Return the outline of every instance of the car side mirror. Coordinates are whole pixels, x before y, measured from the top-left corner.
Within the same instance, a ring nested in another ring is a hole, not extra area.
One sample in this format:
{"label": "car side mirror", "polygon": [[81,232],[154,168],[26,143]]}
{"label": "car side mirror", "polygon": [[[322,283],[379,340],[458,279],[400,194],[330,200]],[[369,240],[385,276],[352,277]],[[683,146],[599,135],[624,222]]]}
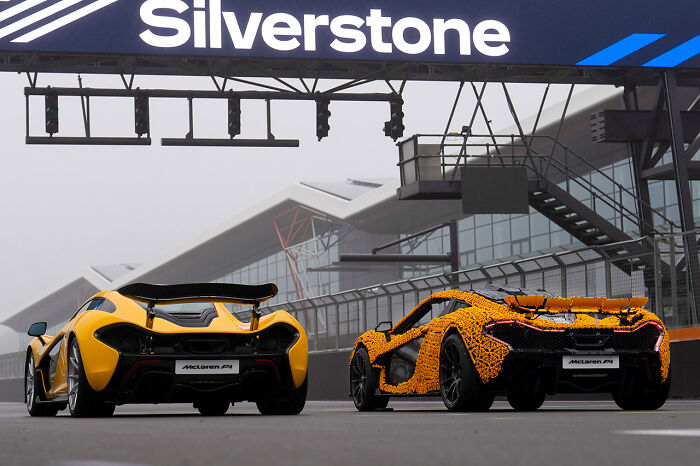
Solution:
{"label": "car side mirror", "polygon": [[29,328],[28,332],[26,333],[30,336],[37,337],[43,336],[42,335],[46,334],[47,327],[47,323],[45,322],[36,322],[38,323],[33,323]]}
{"label": "car side mirror", "polygon": [[393,327],[393,325],[391,321],[381,321],[383,322],[379,322],[375,328],[375,331],[380,332],[386,332],[390,331]]}

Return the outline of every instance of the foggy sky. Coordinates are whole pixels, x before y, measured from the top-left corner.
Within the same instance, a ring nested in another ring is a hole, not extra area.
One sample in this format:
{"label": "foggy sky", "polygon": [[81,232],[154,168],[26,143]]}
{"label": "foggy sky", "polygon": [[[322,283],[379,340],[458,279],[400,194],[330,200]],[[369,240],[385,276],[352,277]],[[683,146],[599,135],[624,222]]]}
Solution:
{"label": "foggy sky", "polygon": [[[160,137],[184,137],[187,132],[187,103],[183,100],[151,99],[151,132],[155,144],[149,147],[49,146],[24,145],[25,117],[23,89],[28,80],[22,75],[0,73],[1,102],[0,111],[0,213],[3,222],[0,231],[0,294],[3,298],[0,319],[7,317],[81,274],[86,265],[151,262],[184,242],[194,238],[285,187],[298,181],[339,180],[355,177],[398,178],[398,148],[381,131],[390,111],[387,103],[331,102],[330,136],[319,143],[315,136],[315,106],[313,102],[273,102],[273,132],[277,138],[301,139],[301,148],[171,148],[159,146]],[[442,133],[459,83],[408,83],[404,91],[405,137],[417,133]],[[96,99],[92,99],[92,136],[133,136],[133,99]],[[195,102],[195,137],[226,137],[226,101]],[[188,88],[215,89],[210,78],[137,77],[134,85],[146,88]],[[79,98],[60,98],[60,136],[83,135]],[[541,85],[508,85],[521,118],[535,113],[545,87]],[[264,102],[243,102],[242,114],[243,137],[265,138]],[[487,111],[496,129],[513,124],[499,84],[492,84],[486,94]],[[457,131],[470,119],[475,99],[467,83],[451,131]],[[32,99],[32,135],[44,135],[43,96]],[[39,75],[39,86],[78,86],[77,75]],[[90,87],[123,87],[119,77],[83,75],[83,85]],[[568,86],[553,86],[548,96],[550,105],[565,98]],[[389,92],[384,82],[361,86],[356,92]],[[485,132],[483,120],[478,117],[475,132]],[[322,82],[320,89],[331,89],[337,82]],[[250,87],[234,85],[238,91]]]}

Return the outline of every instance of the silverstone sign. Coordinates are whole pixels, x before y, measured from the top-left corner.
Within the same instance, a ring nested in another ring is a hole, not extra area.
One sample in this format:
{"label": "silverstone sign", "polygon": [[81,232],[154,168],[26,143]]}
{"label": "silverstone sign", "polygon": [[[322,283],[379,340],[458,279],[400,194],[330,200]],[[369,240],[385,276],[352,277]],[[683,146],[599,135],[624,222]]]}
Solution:
{"label": "silverstone sign", "polygon": [[291,58],[520,64],[531,65],[566,65],[700,68],[700,36],[695,22],[687,19],[696,12],[696,0],[585,0],[434,0],[355,0],[348,2],[331,2],[314,0],[0,0],[0,51],[148,55]]}

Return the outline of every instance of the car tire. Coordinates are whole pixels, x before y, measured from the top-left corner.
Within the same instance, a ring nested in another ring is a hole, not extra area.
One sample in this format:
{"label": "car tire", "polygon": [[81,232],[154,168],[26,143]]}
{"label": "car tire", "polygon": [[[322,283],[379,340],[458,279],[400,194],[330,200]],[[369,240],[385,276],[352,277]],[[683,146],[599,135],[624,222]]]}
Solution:
{"label": "car tire", "polygon": [[513,409],[517,411],[535,411],[541,407],[545,400],[546,394],[544,390],[539,389],[536,384],[519,387],[516,389],[506,391],[506,397],[508,402]]}
{"label": "car tire", "polygon": [[90,386],[87,380],[77,339],[73,338],[70,343],[68,351],[68,406],[71,416],[76,417],[104,417],[112,415],[115,408],[114,404],[104,403],[101,399],[101,395],[93,390]]}
{"label": "car tire", "polygon": [[36,372],[33,354],[30,354],[27,360],[27,364],[25,370],[24,387],[25,385],[25,401],[29,415],[35,417],[49,417],[56,416],[60,408],[54,404],[44,404],[39,402],[41,398],[39,394],[45,392],[40,377]]}
{"label": "car tire", "polygon": [[439,368],[439,374],[440,392],[444,403],[449,411],[470,411],[474,412],[487,411],[494,402],[494,393],[486,389],[479,376],[464,343],[462,338],[459,334],[453,333],[444,340],[440,351]]}
{"label": "car tire", "polygon": [[116,405],[111,403],[101,403],[99,407],[96,410],[96,414],[95,412],[96,417],[109,417],[113,415],[115,411],[116,407]]}
{"label": "car tire", "polygon": [[621,409],[626,410],[653,411],[661,408],[665,403],[668,397],[671,381],[670,371],[666,381],[654,383],[650,387],[638,382],[634,383],[622,392],[612,392],[614,401]]}
{"label": "car tire", "polygon": [[225,400],[211,400],[207,401],[200,401],[197,403],[195,403],[195,408],[197,408],[201,415],[208,416],[221,416],[225,414],[228,410],[230,406],[230,402]]}
{"label": "car tire", "polygon": [[302,412],[304,408],[307,396],[308,386],[308,373],[302,384],[299,388],[290,390],[281,396],[269,396],[256,401],[257,408],[262,415],[296,415]]}
{"label": "car tire", "polygon": [[367,351],[363,346],[356,350],[350,365],[350,393],[356,408],[360,411],[369,411],[386,408],[390,397],[376,395],[379,385],[379,370],[371,365],[369,355]]}
{"label": "car tire", "polygon": [[390,400],[390,396],[381,395],[383,396],[377,396],[375,399],[374,408],[375,410],[379,410],[386,409]]}

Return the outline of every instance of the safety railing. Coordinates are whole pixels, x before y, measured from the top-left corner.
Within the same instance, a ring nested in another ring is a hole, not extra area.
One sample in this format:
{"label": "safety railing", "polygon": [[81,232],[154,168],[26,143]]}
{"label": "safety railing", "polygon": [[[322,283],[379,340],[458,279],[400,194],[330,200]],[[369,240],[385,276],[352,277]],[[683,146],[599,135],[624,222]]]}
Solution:
{"label": "safety railing", "polygon": [[25,352],[17,352],[0,355],[0,379],[20,378],[24,376],[24,372]]}
{"label": "safety railing", "polygon": [[[350,348],[360,334],[384,321],[397,322],[421,301],[437,291],[451,289],[456,286],[463,290],[476,289],[487,284],[516,286],[531,289],[544,289],[565,296],[601,296],[612,297],[647,296],[651,299],[646,307],[664,320],[670,328],[689,326],[698,324],[698,316],[688,289],[688,272],[683,266],[683,240],[691,235],[698,236],[698,231],[655,239],[643,238],[598,247],[563,250],[517,260],[478,266],[462,271],[409,279],[274,305],[261,309],[264,314],[280,309],[290,312],[307,329],[311,351],[328,351]],[[250,317],[246,309],[235,312],[241,320]],[[620,246],[635,253],[619,254]],[[674,259],[676,267],[668,269]],[[644,264],[655,264],[653,270]]]}
{"label": "safety railing", "polygon": [[[679,226],[665,215],[637,196],[633,189],[624,185],[561,142],[549,136],[544,135],[520,137],[516,135],[419,134],[399,143],[400,159],[399,163],[402,186],[418,181],[459,181],[461,168],[481,166],[493,167],[512,166],[523,166],[527,168],[531,179],[546,180],[555,183],[599,213],[616,223],[620,229],[632,234],[655,234],[666,233],[680,230]],[[642,206],[652,213],[652,223],[644,223],[638,212]]]}

